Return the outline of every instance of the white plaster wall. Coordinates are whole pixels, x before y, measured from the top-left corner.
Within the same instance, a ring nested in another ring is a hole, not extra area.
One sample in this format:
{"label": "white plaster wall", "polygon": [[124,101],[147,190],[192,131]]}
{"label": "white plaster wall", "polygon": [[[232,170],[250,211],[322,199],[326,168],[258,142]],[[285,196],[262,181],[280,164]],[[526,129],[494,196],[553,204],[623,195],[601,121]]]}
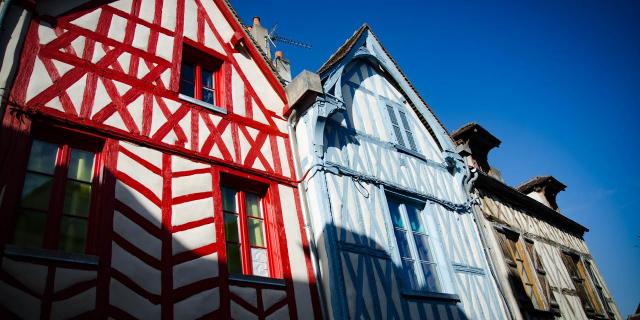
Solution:
{"label": "white plaster wall", "polygon": [[[344,101],[347,107],[352,109],[351,120],[356,130],[388,142],[394,142],[391,124],[386,107],[385,101],[393,102],[404,107],[414,139],[419,151],[428,158],[440,162],[442,157],[435,142],[429,132],[420,121],[416,114],[408,103],[406,98],[390,84],[386,78],[371,64],[360,61],[350,64],[346,69],[345,74],[351,76],[343,80],[342,91]],[[350,75],[351,71],[356,73]]]}
{"label": "white plaster wall", "polygon": [[311,301],[311,294],[309,284],[309,279],[307,265],[303,248],[300,224],[297,207],[294,194],[295,190],[289,187],[280,185],[278,189],[280,194],[282,213],[287,242],[289,260],[294,288],[295,299],[297,307],[299,319],[306,319],[313,308]]}
{"label": "white plaster wall", "polygon": [[488,195],[483,194],[481,197],[482,209],[485,215],[492,216],[516,228],[535,235],[539,237],[548,239],[582,253],[588,254],[589,252],[585,242],[581,239],[566,232],[554,226],[543,220],[531,216],[524,212]]}

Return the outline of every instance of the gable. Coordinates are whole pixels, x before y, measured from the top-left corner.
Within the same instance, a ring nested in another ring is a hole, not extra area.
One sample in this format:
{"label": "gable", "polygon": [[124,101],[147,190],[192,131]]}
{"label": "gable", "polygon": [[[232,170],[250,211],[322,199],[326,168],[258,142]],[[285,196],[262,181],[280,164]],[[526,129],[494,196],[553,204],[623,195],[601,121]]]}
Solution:
{"label": "gable", "polygon": [[[133,139],[163,144],[259,170],[290,176],[286,122],[280,113],[286,106],[284,91],[276,75],[239,22],[230,7],[222,0],[159,1],[155,0],[119,0],[106,4],[78,9],[70,13],[45,21],[35,19],[31,24],[12,97],[17,104],[23,107],[129,136]],[[183,48],[185,44],[221,61],[220,79],[221,95],[219,103],[226,114],[203,108],[178,97]]]}
{"label": "gable", "polygon": [[339,48],[319,70],[326,91],[334,94],[339,98],[343,98],[340,86],[336,85],[342,78],[346,66],[356,59],[363,59],[373,61],[375,65],[379,65],[385,74],[386,79],[391,83],[396,90],[406,97],[406,100],[418,117],[423,126],[427,129],[440,150],[454,150],[455,148],[445,128],[403,73],[399,66],[366,24],[361,27]]}

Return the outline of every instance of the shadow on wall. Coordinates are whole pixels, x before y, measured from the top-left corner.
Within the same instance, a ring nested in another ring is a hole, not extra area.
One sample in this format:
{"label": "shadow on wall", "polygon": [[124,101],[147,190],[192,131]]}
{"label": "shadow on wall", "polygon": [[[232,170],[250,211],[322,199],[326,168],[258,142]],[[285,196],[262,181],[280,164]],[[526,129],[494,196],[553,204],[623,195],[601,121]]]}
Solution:
{"label": "shadow on wall", "polygon": [[[182,215],[180,225],[171,227],[173,221],[161,221],[168,211],[161,210],[162,185],[127,183],[115,179],[116,175],[104,168],[106,185],[99,191],[102,199],[115,199],[111,208],[111,201],[102,202],[96,236],[96,256],[74,255],[39,250],[40,255],[35,257],[22,248],[9,254],[4,244],[0,253],[0,319],[39,319],[42,313],[48,313],[53,318],[123,318],[158,319],[168,312],[176,319],[219,318],[247,318],[272,316],[278,318],[296,318],[296,308],[287,296],[287,289],[303,286],[308,287],[308,283],[296,283],[292,280],[263,278],[256,282],[228,278],[227,264],[220,262],[219,254],[226,245],[215,241],[220,237],[213,220],[214,215],[202,212],[217,212],[212,199],[208,204],[199,203],[192,206],[173,206],[173,218]],[[13,213],[2,212],[0,216],[5,223]],[[196,184],[189,193],[201,191]]]}
{"label": "shadow on wall", "polygon": [[[409,294],[409,290],[403,290],[401,280],[402,276],[410,276],[409,271],[394,263],[391,258],[388,246],[366,236],[341,227],[325,225],[318,243],[319,252],[325,252],[332,247],[337,256],[336,261],[319,261],[325,271],[329,264],[339,272],[330,272],[333,281],[327,279],[327,272],[323,276],[322,283],[324,287],[325,301],[332,306],[334,318],[355,319],[457,319],[464,320],[469,319],[458,302],[422,297],[415,294]],[[340,310],[340,306],[344,308],[345,315]]]}

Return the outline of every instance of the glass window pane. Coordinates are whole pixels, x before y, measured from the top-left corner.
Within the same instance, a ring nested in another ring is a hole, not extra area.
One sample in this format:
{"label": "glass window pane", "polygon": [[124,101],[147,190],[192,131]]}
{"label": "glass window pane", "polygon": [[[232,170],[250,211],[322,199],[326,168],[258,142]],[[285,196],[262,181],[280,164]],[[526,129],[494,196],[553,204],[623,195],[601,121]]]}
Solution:
{"label": "glass window pane", "polygon": [[16,221],[13,239],[13,244],[25,247],[41,247],[43,244],[43,240],[46,224],[46,214],[41,212],[23,210],[16,217]]}
{"label": "glass window pane", "polygon": [[195,70],[193,65],[185,63],[183,63],[181,67],[181,73],[180,78],[181,76],[180,87],[180,93],[191,97],[195,97],[194,91],[195,83]]}
{"label": "glass window pane", "polygon": [[211,104],[215,104],[214,97],[214,91],[203,87],[202,90],[201,95],[202,93],[202,98],[201,100],[207,103]]}
{"label": "glass window pane", "polygon": [[414,207],[410,205],[405,205],[407,212],[412,232],[417,232],[426,233],[421,222],[420,223],[419,215],[419,211]]}
{"label": "glass window pane", "polygon": [[225,227],[225,232],[226,240],[232,242],[240,243],[238,219],[237,215],[230,214],[226,214],[224,215]]}
{"label": "glass window pane", "polygon": [[203,68],[201,70],[201,82],[203,87],[205,87],[213,89],[214,87],[214,76],[212,72]]}
{"label": "glass window pane", "polygon": [[406,236],[406,232],[401,231],[396,229],[397,230],[394,230],[396,238],[397,239],[399,252],[401,257],[410,258],[411,258],[411,256],[408,242]]}
{"label": "glass window pane", "polygon": [[240,245],[237,244],[227,243],[226,247],[227,249],[227,264],[229,273],[242,273],[242,263],[240,249]]}
{"label": "glass window pane", "polygon": [[86,219],[63,216],[61,220],[60,229],[58,248],[64,251],[82,253],[85,251],[87,221]]}
{"label": "glass window pane", "polygon": [[42,173],[53,174],[55,169],[55,162],[57,154],[58,148],[56,144],[45,142],[38,140],[33,140],[30,153],[28,165],[28,170],[36,171]]}
{"label": "glass window pane", "polygon": [[84,217],[88,217],[90,208],[91,194],[91,184],[72,180],[67,180],[65,188],[65,195],[63,212],[67,214],[75,215]]}
{"label": "glass window pane", "polygon": [[257,217],[262,217],[262,214],[260,206],[260,197],[257,195],[249,193],[245,193],[246,203],[246,207],[247,215]]}
{"label": "glass window pane", "polygon": [[263,221],[258,219],[248,218],[247,221],[247,226],[249,235],[250,245],[255,246],[265,247],[266,245],[264,240],[263,225]]}
{"label": "glass window pane", "polygon": [[432,261],[432,259],[427,236],[419,235],[414,235],[414,238],[416,243],[416,247],[418,252],[418,256],[420,260],[427,261]]}
{"label": "glass window pane", "polygon": [[193,83],[195,82],[195,69],[193,65],[187,63],[183,63],[181,66],[181,80],[187,81]]}
{"label": "glass window pane", "polygon": [[437,272],[436,271],[435,264],[426,263],[422,263],[422,269],[425,279],[425,286],[424,288],[426,291],[437,292],[438,290]]}
{"label": "glass window pane", "polygon": [[404,271],[402,275],[404,287],[411,290],[419,290],[419,287],[415,269],[415,262],[411,260],[406,260],[402,260],[403,267],[403,271]]}
{"label": "glass window pane", "polygon": [[267,277],[269,276],[268,262],[267,251],[266,249],[256,248],[251,248],[252,267],[252,271],[253,275]]}
{"label": "glass window pane", "polygon": [[53,177],[35,173],[28,172],[25,177],[24,185],[21,197],[21,206],[34,209],[48,210],[51,190],[53,183]]}
{"label": "glass window pane", "polygon": [[237,208],[236,195],[238,193],[234,190],[229,188],[223,187],[221,188],[222,194],[223,210],[225,211],[237,213]]}
{"label": "glass window pane", "polygon": [[390,200],[389,203],[389,209],[391,216],[392,222],[394,227],[399,228],[405,228],[402,219],[399,209],[399,204],[395,202]]}
{"label": "glass window pane", "polygon": [[68,173],[68,178],[87,182],[91,182],[93,170],[94,157],[94,153],[76,149],[72,149],[71,152]]}
{"label": "glass window pane", "polygon": [[180,82],[180,93],[187,96],[191,97],[195,97],[195,92],[194,85],[193,83],[182,80]]}

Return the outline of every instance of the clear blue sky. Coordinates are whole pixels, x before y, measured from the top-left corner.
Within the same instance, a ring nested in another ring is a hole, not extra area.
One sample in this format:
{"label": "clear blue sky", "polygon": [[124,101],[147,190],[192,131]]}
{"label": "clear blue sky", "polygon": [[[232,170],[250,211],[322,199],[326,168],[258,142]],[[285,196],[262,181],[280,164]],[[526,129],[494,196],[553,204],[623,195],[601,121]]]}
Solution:
{"label": "clear blue sky", "polygon": [[255,14],[261,16],[263,25],[270,27],[277,22],[280,35],[311,43],[314,47],[311,51],[283,45],[279,46],[292,61],[295,74],[303,69],[316,70],[364,21],[368,23],[448,129],[452,131],[470,121],[478,122],[501,140],[503,145],[490,154],[491,164],[501,170],[508,184],[516,185],[535,175],[553,175],[569,187],[558,196],[559,208],[566,215],[589,228],[586,240],[624,316],[633,312],[640,301],[640,213],[634,204],[640,197],[640,142],[640,1],[567,0],[563,1],[501,1],[480,3],[476,1],[278,1],[232,0],[233,5],[247,24]]}

